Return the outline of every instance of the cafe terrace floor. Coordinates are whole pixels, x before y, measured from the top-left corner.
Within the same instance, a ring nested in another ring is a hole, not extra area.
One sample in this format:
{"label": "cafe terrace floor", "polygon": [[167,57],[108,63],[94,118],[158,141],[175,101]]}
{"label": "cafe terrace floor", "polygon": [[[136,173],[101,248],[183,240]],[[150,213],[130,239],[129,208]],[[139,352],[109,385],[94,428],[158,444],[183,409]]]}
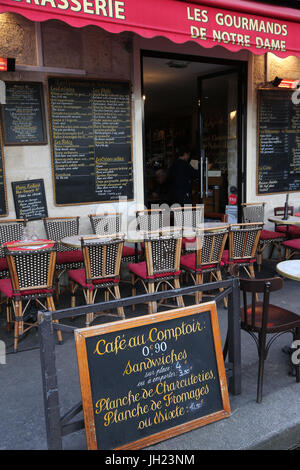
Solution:
{"label": "cafe terrace floor", "polygon": [[[224,420],[216,422],[146,448],[150,450],[253,450],[260,449],[285,450],[300,447],[300,384],[296,383],[295,377],[290,376],[289,356],[281,351],[284,347],[291,344],[291,334],[280,336],[271,347],[265,366],[263,400],[261,404],[256,404],[256,392],[258,360],[256,346],[252,338],[242,330],[242,394],[237,396],[230,395],[231,416]],[[28,349],[16,354],[12,353],[13,333],[5,331],[4,311],[0,318],[0,339],[6,341],[7,349],[6,364],[0,364],[0,381],[1,385],[0,402],[0,450],[40,450],[47,449],[39,349],[37,332],[34,328],[19,344],[19,349]],[[81,400],[74,340],[72,335],[64,333],[63,345],[56,345],[56,361],[61,409],[61,416]],[[295,281],[285,279],[283,290],[273,293],[271,301],[300,314],[300,284]],[[85,432],[82,430],[63,438],[63,447],[67,450],[86,450]],[[227,314],[222,304],[217,306],[222,339],[224,343],[227,327]],[[276,261],[267,261],[258,277],[272,277],[275,272]],[[73,322],[73,326],[84,327],[84,320],[81,316]],[[125,296],[129,294],[129,284],[122,284],[121,293]],[[69,297],[66,292],[61,298],[62,305],[69,306]],[[138,306],[135,315],[146,313],[146,306]],[[131,308],[126,308],[127,317],[132,317]],[[186,304],[192,302],[193,297],[186,297]],[[107,317],[103,317],[102,321],[112,321]]]}

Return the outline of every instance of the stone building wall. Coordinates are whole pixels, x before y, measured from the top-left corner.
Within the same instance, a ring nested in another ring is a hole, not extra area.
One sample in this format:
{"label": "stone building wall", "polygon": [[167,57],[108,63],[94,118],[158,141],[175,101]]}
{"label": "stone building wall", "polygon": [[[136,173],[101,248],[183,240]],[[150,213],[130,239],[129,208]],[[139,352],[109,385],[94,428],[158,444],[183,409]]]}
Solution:
{"label": "stone building wall", "polygon": [[[4,146],[4,159],[9,213],[7,218],[15,218],[15,212],[11,185],[12,181],[43,178],[44,182],[49,216],[80,215],[80,233],[90,233],[90,225],[87,214],[102,211],[103,204],[56,207],[54,201],[51,160],[51,154],[48,118],[47,93],[47,76],[61,72],[62,76],[68,76],[68,71],[77,70],[86,72],[85,77],[108,79],[131,80],[131,36],[127,33],[112,35],[97,27],[73,28],[64,23],[57,21],[52,21],[41,23],[41,34],[42,56],[37,48],[35,24],[22,16],[10,14],[1,14],[0,19],[0,56],[16,58],[16,65],[22,69],[9,73],[0,71],[0,80],[27,81],[34,81],[43,82],[46,119],[47,123],[48,145],[34,146]],[[32,221],[29,229],[41,235],[45,235],[41,221]]]}

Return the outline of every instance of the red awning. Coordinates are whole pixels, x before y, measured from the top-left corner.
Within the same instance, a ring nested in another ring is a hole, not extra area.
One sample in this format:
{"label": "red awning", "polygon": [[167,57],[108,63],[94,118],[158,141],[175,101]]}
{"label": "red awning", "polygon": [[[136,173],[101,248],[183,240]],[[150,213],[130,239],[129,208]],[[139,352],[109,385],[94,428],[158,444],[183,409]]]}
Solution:
{"label": "red awning", "polygon": [[119,33],[125,31],[130,31],[136,33],[145,38],[152,38],[156,36],[163,36],[176,43],[183,43],[189,41],[196,42],[202,46],[208,48],[220,45],[233,52],[243,49],[248,50],[256,54],[262,54],[266,52],[272,52],[280,57],[286,57],[290,55],[300,56],[300,36],[299,32],[300,12],[289,8],[258,4],[250,1],[236,0],[195,0],[191,2],[180,0],[6,0],[0,0],[0,13],[11,12],[20,14],[33,21],[40,22],[52,19],[61,20],[75,27],[83,27],[89,25],[96,25],[112,33]]}

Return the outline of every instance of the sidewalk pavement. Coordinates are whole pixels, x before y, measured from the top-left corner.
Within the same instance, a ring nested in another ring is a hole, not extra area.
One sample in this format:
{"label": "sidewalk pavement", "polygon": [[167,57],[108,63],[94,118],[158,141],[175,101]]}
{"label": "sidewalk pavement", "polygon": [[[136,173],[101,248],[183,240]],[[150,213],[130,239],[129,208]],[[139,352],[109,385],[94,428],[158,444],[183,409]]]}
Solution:
{"label": "sidewalk pavement", "polygon": [[[289,356],[281,351],[284,347],[291,344],[292,338],[290,334],[281,335],[272,345],[265,365],[263,399],[261,404],[256,404],[256,392],[258,359],[256,346],[251,336],[242,331],[242,394],[237,396],[229,395],[231,408],[231,417],[167,440],[147,448],[153,450],[244,450],[269,449],[284,450],[299,447],[300,441],[300,385],[293,376],[289,375]],[[12,351],[13,335],[12,331],[8,333],[5,328],[4,307],[0,319],[0,339],[6,342],[6,364],[0,364],[0,382],[1,386],[0,403],[0,450],[40,450],[47,449],[39,349],[38,348],[38,335],[36,329],[32,329],[19,344],[20,351],[16,355]],[[63,333],[63,344],[56,347],[56,358],[61,416],[81,400],[74,340],[72,335]],[[300,296],[300,284],[295,281],[285,279],[283,290],[273,293],[271,301],[299,314]],[[63,438],[63,447],[67,450],[86,450],[85,431],[81,430]],[[217,306],[222,339],[224,343],[227,329],[227,312],[221,304]],[[261,273],[256,277],[271,277],[276,275],[276,262],[267,261]],[[84,318],[77,318],[72,325],[80,327],[84,325]],[[139,306],[134,315],[147,313],[146,306]],[[121,294],[127,295],[130,287],[125,284],[121,287]],[[69,294],[63,294],[62,299],[68,307]],[[127,316],[134,316],[128,307],[126,311]],[[102,323],[109,319],[103,317]]]}

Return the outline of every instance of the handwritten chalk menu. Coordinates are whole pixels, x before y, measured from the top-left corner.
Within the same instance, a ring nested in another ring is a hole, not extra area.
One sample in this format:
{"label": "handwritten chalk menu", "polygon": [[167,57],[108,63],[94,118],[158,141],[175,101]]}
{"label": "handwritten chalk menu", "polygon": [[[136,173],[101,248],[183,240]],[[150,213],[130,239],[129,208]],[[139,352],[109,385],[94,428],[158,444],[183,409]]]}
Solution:
{"label": "handwritten chalk menu", "polygon": [[52,157],[53,177],[55,189],[55,204],[60,205],[67,205],[111,201],[117,201],[121,196],[125,196],[129,199],[133,199],[133,183],[131,145],[131,111],[130,88],[129,82],[112,82],[92,80],[57,78],[48,78],[48,85],[50,122],[52,141]]}
{"label": "handwritten chalk menu", "polygon": [[6,186],[5,180],[4,161],[4,157],[1,133],[0,134],[0,217],[4,217],[8,215],[7,201]]}
{"label": "handwritten chalk menu", "polygon": [[47,206],[44,187],[44,183],[43,179],[38,179],[34,180],[28,180],[24,181],[12,182],[12,187],[14,199],[16,214],[16,218],[25,218],[29,220],[37,220],[48,216]]}
{"label": "handwritten chalk menu", "polygon": [[296,191],[300,191],[300,106],[293,103],[292,98],[293,90],[259,90],[258,101],[258,151],[257,174],[257,194]]}
{"label": "handwritten chalk menu", "polygon": [[42,83],[34,82],[6,82],[6,103],[2,107],[2,124],[4,145],[37,145],[46,144],[47,140],[45,124]]}
{"label": "handwritten chalk menu", "polygon": [[156,314],[149,317],[140,317],[83,329],[75,330],[75,336],[87,443],[88,449],[138,449],[229,416],[230,409],[216,307],[214,302],[203,304]]}

